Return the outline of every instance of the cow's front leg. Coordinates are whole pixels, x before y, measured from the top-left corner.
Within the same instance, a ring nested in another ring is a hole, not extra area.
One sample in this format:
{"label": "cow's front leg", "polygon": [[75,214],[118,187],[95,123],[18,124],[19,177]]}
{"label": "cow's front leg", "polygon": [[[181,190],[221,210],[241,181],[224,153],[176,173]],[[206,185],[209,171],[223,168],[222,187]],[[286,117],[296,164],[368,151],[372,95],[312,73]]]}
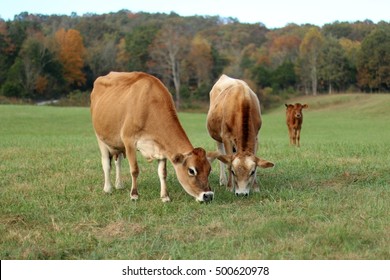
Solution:
{"label": "cow's front leg", "polygon": [[158,174],[160,181],[160,185],[161,189],[160,196],[163,202],[169,202],[170,200],[167,189],[166,180],[167,174],[166,163],[166,159],[161,159],[163,160],[158,160]]}
{"label": "cow's front leg", "polygon": [[[232,166],[231,163],[228,167],[228,180],[227,189],[232,192],[233,192],[234,187],[232,171]],[[233,144],[229,141],[224,141],[224,145],[225,151],[227,155],[233,155]]]}
{"label": "cow's front leg", "polygon": [[293,139],[294,137],[294,129],[291,127],[287,128],[289,129],[289,135],[290,145],[294,145]]}
{"label": "cow's front leg", "polygon": [[[219,161],[220,171],[220,178],[219,180],[220,186],[224,186],[227,187],[227,183],[228,183],[225,171],[225,165],[223,162]],[[224,155],[226,154],[225,149],[223,143],[217,142],[217,148],[219,153]]]}
{"label": "cow's front leg", "polygon": [[296,132],[296,136],[297,146],[300,147],[300,129],[297,129]]}
{"label": "cow's front leg", "polygon": [[293,131],[293,135],[292,140],[294,147],[296,145],[297,133],[297,129],[294,128]]}

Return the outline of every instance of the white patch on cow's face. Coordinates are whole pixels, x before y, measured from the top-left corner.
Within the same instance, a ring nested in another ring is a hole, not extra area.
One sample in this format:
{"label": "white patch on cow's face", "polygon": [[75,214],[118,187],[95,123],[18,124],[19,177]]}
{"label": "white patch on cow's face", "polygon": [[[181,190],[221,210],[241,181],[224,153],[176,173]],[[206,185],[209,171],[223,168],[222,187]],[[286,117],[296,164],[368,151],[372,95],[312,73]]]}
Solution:
{"label": "white patch on cow's face", "polygon": [[236,195],[249,195],[250,189],[253,183],[256,176],[256,168],[257,166],[253,156],[240,156],[242,157],[237,156],[232,162],[232,167],[231,165],[234,186]]}

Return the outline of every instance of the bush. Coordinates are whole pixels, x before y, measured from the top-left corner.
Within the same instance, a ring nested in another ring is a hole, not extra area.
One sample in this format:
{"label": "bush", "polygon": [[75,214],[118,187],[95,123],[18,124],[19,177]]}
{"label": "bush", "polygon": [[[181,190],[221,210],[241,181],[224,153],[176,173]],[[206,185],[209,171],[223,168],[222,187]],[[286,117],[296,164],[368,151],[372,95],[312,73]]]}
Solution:
{"label": "bush", "polygon": [[85,107],[89,107],[90,105],[90,92],[83,92],[79,90],[74,90],[76,91],[72,91],[69,95],[65,97],[60,99],[57,103],[54,104],[57,106],[66,106]]}

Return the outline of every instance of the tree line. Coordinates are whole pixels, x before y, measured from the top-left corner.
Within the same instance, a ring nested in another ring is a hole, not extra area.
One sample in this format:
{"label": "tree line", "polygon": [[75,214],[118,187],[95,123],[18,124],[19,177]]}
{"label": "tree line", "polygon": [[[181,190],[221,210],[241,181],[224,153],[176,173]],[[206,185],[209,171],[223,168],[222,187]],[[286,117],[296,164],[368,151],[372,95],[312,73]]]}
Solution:
{"label": "tree line", "polygon": [[168,86],[174,96],[178,108],[184,101],[207,100],[209,90],[222,73],[246,80],[251,87],[267,104],[289,94],[318,94],[342,92],[390,92],[390,23],[383,21],[376,24],[369,20],[354,22],[333,22],[320,27],[308,24],[303,25],[289,24],[282,28],[269,29],[261,23],[253,24],[241,23],[233,18],[223,18],[216,16],[200,16],[182,17],[174,13],[166,14],[133,13],[127,10],[100,15],[92,14],[78,15],[74,13],[70,16],[31,14],[24,12],[7,21],[0,19],[0,96],[34,100],[56,99],[77,92],[90,92],[96,78],[111,71],[145,71],[158,77]]}

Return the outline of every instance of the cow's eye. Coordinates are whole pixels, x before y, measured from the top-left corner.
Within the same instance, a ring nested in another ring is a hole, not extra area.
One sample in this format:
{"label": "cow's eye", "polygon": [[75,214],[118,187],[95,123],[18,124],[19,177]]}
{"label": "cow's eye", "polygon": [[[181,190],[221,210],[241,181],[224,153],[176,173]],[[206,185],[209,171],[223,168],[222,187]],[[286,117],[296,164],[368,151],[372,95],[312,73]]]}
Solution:
{"label": "cow's eye", "polygon": [[250,172],[250,176],[253,176],[255,173],[255,169]]}
{"label": "cow's eye", "polygon": [[188,170],[188,174],[191,176],[196,176],[197,174],[197,172],[195,168],[193,167],[189,167]]}
{"label": "cow's eye", "polygon": [[233,176],[236,176],[234,170],[232,168],[231,172]]}

